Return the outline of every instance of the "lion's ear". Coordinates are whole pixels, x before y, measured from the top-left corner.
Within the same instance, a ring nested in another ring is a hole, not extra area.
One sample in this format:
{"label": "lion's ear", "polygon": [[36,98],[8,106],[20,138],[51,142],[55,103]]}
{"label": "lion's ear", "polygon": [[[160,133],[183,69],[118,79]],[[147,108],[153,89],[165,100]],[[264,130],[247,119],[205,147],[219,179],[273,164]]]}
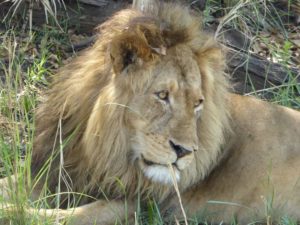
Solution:
{"label": "lion's ear", "polygon": [[110,55],[114,71],[116,74],[120,74],[121,72],[127,68],[132,65],[137,65],[143,61],[148,59],[150,57],[151,53],[150,49],[138,38],[136,38],[130,35],[123,35],[121,36],[116,38],[111,42],[110,51]]}
{"label": "lion's ear", "polygon": [[117,74],[119,74],[131,66],[142,66],[144,63],[154,59],[157,55],[161,54],[165,54],[165,50],[163,46],[163,42],[158,29],[152,24],[136,25],[136,24],[126,30],[120,35],[112,40],[110,47],[110,54],[114,71]]}

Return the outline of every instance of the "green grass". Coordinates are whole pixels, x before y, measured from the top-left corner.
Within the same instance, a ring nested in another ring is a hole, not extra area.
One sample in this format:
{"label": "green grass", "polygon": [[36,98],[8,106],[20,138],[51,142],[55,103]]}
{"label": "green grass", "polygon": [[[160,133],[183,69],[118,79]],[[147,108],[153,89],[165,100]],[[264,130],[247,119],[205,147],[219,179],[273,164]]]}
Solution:
{"label": "green grass", "polygon": [[[30,217],[26,216],[23,210],[30,206],[39,205],[46,205],[41,202],[36,203],[30,202],[28,198],[30,191],[25,188],[27,183],[30,183],[30,170],[31,154],[34,132],[34,112],[41,92],[48,83],[47,81],[52,74],[51,70],[52,66],[49,62],[61,64],[59,57],[53,57],[53,53],[49,51],[54,45],[53,40],[60,41],[51,33],[45,29],[29,38],[22,38],[17,28],[0,34],[2,40],[0,48],[0,53],[3,59],[0,63],[0,75],[1,79],[0,88],[0,115],[5,124],[0,124],[0,149],[1,177],[18,174],[17,178],[18,182],[17,192],[12,192],[10,198],[12,203],[18,207],[18,214],[0,212],[0,217],[8,217],[12,224],[47,224],[47,221],[36,216],[32,215]],[[2,200],[0,204],[6,203]],[[38,50],[35,46],[39,46]]]}
{"label": "green grass", "polygon": [[[53,75],[65,56],[60,46],[65,46],[68,41],[67,33],[62,33],[60,28],[55,28],[55,23],[53,27],[46,26],[35,32],[28,38],[21,37],[21,29],[15,28],[0,34],[1,41],[0,48],[0,121],[6,121],[0,125],[0,162],[1,168],[0,173],[1,177],[9,176],[13,174],[18,174],[18,192],[11,192],[11,201],[19,210],[17,214],[0,211],[0,224],[3,217],[8,218],[10,224],[35,225],[52,223],[37,216],[26,216],[23,210],[29,207],[48,207],[46,199],[36,202],[31,202],[28,198],[30,190],[26,190],[25,184],[30,182],[30,166],[32,145],[34,133],[34,110],[38,104],[41,93],[48,85],[49,77]],[[260,90],[253,90],[252,95],[258,96],[262,92],[271,93],[273,97],[271,101],[283,105],[300,109],[300,86],[290,72],[291,60],[291,46],[287,31],[280,18],[280,13],[271,13],[274,8],[263,8],[259,1],[245,1],[237,5],[233,4],[224,9],[220,6],[219,1],[209,0],[204,13],[204,24],[209,24],[213,19],[212,13],[221,12],[226,15],[217,32],[230,27],[240,30],[254,40],[258,39],[266,44],[271,51],[274,58],[285,68],[289,77],[288,82],[278,87],[271,87]],[[137,212],[137,224],[159,225],[164,223],[157,204],[149,199],[147,206]],[[260,31],[266,29],[260,20],[262,12],[265,12],[264,17],[267,22],[281,31],[285,37],[283,47],[272,43],[260,36]],[[200,223],[206,224],[205,213],[197,218],[191,218],[188,224],[193,225]],[[281,217],[280,225],[296,225],[295,221],[287,217]],[[268,217],[268,211],[271,206],[272,200],[268,198],[265,202],[266,210],[266,221]],[[214,202],[214,204],[235,204],[223,202]],[[0,205],[6,202],[0,197]],[[249,15],[249,7],[253,13]],[[236,224],[233,219],[232,224]],[[252,44],[248,49],[251,50]]]}

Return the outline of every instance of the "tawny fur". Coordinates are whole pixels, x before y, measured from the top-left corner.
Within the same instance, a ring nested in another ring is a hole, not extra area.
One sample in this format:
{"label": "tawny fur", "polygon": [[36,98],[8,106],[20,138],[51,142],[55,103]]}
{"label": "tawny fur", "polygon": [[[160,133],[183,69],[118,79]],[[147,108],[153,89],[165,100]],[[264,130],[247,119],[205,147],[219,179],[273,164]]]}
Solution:
{"label": "tawny fur", "polygon": [[[300,162],[300,113],[286,108],[272,105],[255,99],[233,95],[228,92],[228,82],[224,70],[224,58],[220,46],[201,30],[201,19],[184,7],[172,4],[164,4],[161,9],[158,16],[144,15],[133,10],[123,10],[99,27],[99,37],[94,45],[61,70],[55,77],[44,102],[38,109],[36,119],[36,134],[33,151],[32,166],[33,179],[37,179],[40,171],[46,163],[49,175],[43,178],[35,188],[38,193],[46,180],[50,191],[55,192],[59,184],[57,179],[63,166],[63,175],[69,179],[61,184],[61,191],[71,191],[89,194],[101,200],[85,205],[86,201],[81,200],[82,207],[69,210],[60,210],[61,215],[68,216],[73,213],[73,224],[109,224],[114,222],[114,213],[110,211],[112,205],[121,220],[125,213],[133,217],[135,202],[139,196],[143,200],[150,196],[160,203],[164,212],[180,212],[173,185],[156,181],[162,179],[156,171],[166,173],[166,165],[175,163],[178,170],[178,183],[185,208],[189,215],[195,215],[205,211],[209,220],[219,222],[223,220],[230,222],[234,217],[241,221],[248,222],[265,217],[278,215],[278,211],[289,214],[300,220],[299,166]],[[179,159],[168,144],[170,140],[192,151]],[[268,199],[274,190],[275,196],[273,203],[273,211],[264,212],[264,199]],[[169,87],[169,101],[158,99],[157,89]],[[128,213],[124,209],[125,195],[128,202]],[[198,99],[204,100],[198,110]],[[104,201],[104,195],[110,199],[109,203]],[[210,203],[208,201],[219,201],[224,203]],[[63,165],[61,159],[61,149],[63,153]],[[159,170],[148,170],[157,166]],[[68,202],[63,200],[62,206]]]}

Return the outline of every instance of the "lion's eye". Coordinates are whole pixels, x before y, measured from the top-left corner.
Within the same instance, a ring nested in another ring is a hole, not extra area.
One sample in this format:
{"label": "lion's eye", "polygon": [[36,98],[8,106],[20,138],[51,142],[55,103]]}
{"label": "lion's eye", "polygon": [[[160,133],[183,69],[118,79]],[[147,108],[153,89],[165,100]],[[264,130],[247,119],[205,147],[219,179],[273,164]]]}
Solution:
{"label": "lion's eye", "polygon": [[203,103],[204,99],[202,98],[200,99],[199,99],[194,103],[194,107],[197,108],[198,107]]}
{"label": "lion's eye", "polygon": [[169,97],[169,92],[165,90],[161,91],[160,91],[156,93],[157,97],[162,100],[167,101],[168,101]]}

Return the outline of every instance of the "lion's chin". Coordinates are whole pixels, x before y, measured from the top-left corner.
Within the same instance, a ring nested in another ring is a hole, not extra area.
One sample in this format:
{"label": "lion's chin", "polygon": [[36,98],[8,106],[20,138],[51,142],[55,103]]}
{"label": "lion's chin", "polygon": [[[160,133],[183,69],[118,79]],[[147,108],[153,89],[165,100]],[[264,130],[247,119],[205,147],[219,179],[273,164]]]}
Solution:
{"label": "lion's chin", "polygon": [[173,167],[174,174],[167,166],[159,165],[150,165],[152,166],[147,166],[144,168],[143,169],[144,174],[146,177],[154,182],[171,185],[173,184],[173,179],[175,178],[177,182],[178,181],[180,180],[180,174],[177,168],[175,167]]}

